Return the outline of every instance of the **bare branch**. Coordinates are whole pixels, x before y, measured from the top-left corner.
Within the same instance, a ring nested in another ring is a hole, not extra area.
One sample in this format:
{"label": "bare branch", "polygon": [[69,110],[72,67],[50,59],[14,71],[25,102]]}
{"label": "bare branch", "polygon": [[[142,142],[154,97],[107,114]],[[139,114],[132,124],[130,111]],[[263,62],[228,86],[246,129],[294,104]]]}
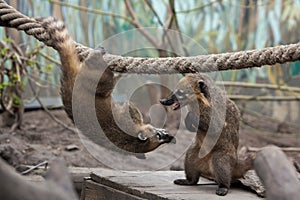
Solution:
{"label": "bare branch", "polygon": [[[300,152],[300,147],[280,147],[281,150],[285,152]],[[258,152],[264,149],[265,148],[250,147],[246,147],[246,150],[249,152]]]}
{"label": "bare branch", "polygon": [[159,47],[155,40],[146,32],[140,24],[138,20],[137,16],[136,16],[132,6],[131,5],[130,1],[128,0],[124,0],[125,5],[128,11],[130,16],[131,16],[133,24],[138,30],[154,47],[158,49]]}
{"label": "bare branch", "polygon": [[23,175],[25,175],[31,172],[36,169],[37,169],[42,166],[45,166],[45,170],[46,169],[48,165],[48,161],[44,161],[40,163],[34,166],[33,166],[26,170],[21,173]]}
{"label": "bare branch", "polygon": [[145,0],[146,3],[149,8],[150,8],[154,15],[157,19],[159,24],[163,27],[164,25],[162,21],[153,7],[151,1],[149,0]]}
{"label": "bare branch", "polygon": [[298,101],[300,100],[300,96],[260,96],[242,95],[228,95],[229,98],[236,101],[253,101],[251,100],[258,101]]}
{"label": "bare branch", "polygon": [[192,9],[184,10],[180,11],[176,11],[176,13],[180,13],[180,14],[184,13],[188,13],[201,10],[214,4],[218,2],[222,2],[222,0],[215,0],[213,1],[212,1],[208,3]]}
{"label": "bare branch", "polygon": [[40,99],[38,95],[37,95],[32,83],[30,79],[28,79],[28,82],[32,91],[34,95],[35,97],[36,95],[36,99],[39,103],[43,109],[50,117],[50,118],[60,125],[69,130],[75,133],[77,133],[77,130],[76,129],[71,127],[67,125],[66,124],[55,117],[43,103]]}
{"label": "bare branch", "polygon": [[[79,6],[67,3],[61,1],[53,0],[49,0],[50,2],[51,3],[63,6],[65,6],[79,10],[93,13],[97,14],[110,16],[122,19],[129,22],[129,23],[133,24],[133,21],[131,19],[121,15],[113,13],[101,11],[100,10],[92,9],[81,6]],[[3,25],[0,24],[0,26],[5,26],[5,24]]]}
{"label": "bare branch", "polygon": [[300,88],[298,87],[293,87],[282,85],[264,84],[254,83],[236,82],[225,81],[221,82],[216,82],[217,85],[240,87],[256,88],[260,88],[271,89],[284,91],[297,92],[297,93],[300,92]]}

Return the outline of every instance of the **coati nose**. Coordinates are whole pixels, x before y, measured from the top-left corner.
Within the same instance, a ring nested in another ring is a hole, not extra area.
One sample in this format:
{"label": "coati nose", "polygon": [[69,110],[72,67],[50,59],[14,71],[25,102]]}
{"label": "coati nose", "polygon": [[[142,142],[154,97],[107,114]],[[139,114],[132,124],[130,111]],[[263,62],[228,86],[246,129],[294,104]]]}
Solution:
{"label": "coati nose", "polygon": [[173,98],[166,98],[164,99],[160,99],[159,102],[163,105],[167,106],[172,105],[175,101],[174,102]]}
{"label": "coati nose", "polygon": [[176,141],[175,137],[168,134],[165,129],[156,129],[156,133],[158,137],[159,140],[164,143],[174,143],[175,145]]}

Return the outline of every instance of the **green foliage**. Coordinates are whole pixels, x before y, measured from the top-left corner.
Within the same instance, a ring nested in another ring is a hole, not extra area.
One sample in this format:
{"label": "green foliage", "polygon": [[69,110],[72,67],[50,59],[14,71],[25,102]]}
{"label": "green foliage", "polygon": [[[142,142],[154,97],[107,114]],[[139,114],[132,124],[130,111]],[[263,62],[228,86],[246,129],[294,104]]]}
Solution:
{"label": "green foliage", "polygon": [[5,37],[3,39],[4,42],[9,44],[13,42],[12,41],[11,38]]}
{"label": "green foliage", "polygon": [[36,63],[33,61],[27,61],[27,64],[28,66],[33,68],[34,67]]}
{"label": "green foliage", "polygon": [[300,62],[299,61],[297,62],[291,63],[290,66],[290,74],[293,76],[299,75],[300,73]]}
{"label": "green foliage", "polygon": [[22,105],[22,99],[18,96],[13,94],[12,97],[13,101],[13,105],[17,107]]}
{"label": "green foliage", "polygon": [[1,51],[1,56],[5,56],[7,54],[8,50],[8,48],[1,48],[0,51],[1,49],[0,53]]}
{"label": "green foliage", "polygon": [[[18,109],[22,109],[23,102],[22,95],[21,95],[29,80],[33,81],[37,87],[43,87],[42,81],[36,78],[46,73],[50,75],[53,69],[53,64],[47,62],[45,65],[38,61],[30,58],[34,56],[39,53],[39,50],[32,50],[32,52],[24,52],[19,55],[20,52],[16,50],[15,42],[10,39],[5,37],[1,40],[0,47],[0,64],[1,68],[0,79],[0,92],[2,109],[8,110],[12,113],[16,112],[16,108]],[[31,71],[32,73],[28,73]],[[36,75],[32,74],[35,73]]]}

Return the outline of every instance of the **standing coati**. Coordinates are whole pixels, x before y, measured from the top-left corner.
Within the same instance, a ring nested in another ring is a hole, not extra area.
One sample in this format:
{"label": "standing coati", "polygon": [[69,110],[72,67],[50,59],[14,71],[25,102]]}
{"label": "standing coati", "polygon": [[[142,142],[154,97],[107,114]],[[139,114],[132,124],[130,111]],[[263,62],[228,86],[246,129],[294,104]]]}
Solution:
{"label": "standing coati", "polygon": [[[237,155],[237,151],[239,140],[239,126],[240,116],[239,111],[234,102],[227,98],[225,92],[215,85],[212,79],[208,76],[204,74],[190,74],[181,79],[173,92],[165,99],[160,100],[161,104],[171,106],[174,111],[188,105],[188,113],[185,122],[186,128],[191,131],[197,131],[196,137],[192,144],[187,151],[184,165],[185,167],[186,179],[178,179],[174,181],[175,184],[184,185],[196,185],[200,176],[215,180],[219,184],[215,194],[222,195],[226,195],[232,181],[242,177],[248,170],[252,168],[252,162],[253,158],[249,156],[244,160],[238,159]],[[205,149],[209,148],[205,142],[205,137],[216,140],[214,145],[212,145],[210,151],[203,156],[200,156],[201,147]],[[215,110],[213,114],[213,109]]]}
{"label": "standing coati", "polygon": [[[115,82],[113,73],[107,66],[102,57],[103,51],[95,50],[91,52],[87,59],[83,62],[80,61],[76,50],[74,41],[71,38],[63,22],[55,20],[57,19],[50,17],[48,18],[40,18],[38,20],[49,35],[50,39],[45,36],[45,43],[58,51],[59,53],[62,65],[61,94],[65,110],[69,117],[74,121],[74,110],[79,110],[74,106],[73,102],[80,102],[75,106],[83,107],[79,114],[83,116],[81,119],[85,120],[86,116],[90,113],[86,113],[91,106],[95,110],[97,119],[105,135],[110,141],[114,145],[123,150],[134,153],[145,153],[153,150],[165,143],[173,142],[175,138],[167,133],[162,129],[158,129],[148,124],[144,124],[140,113],[138,109],[129,103],[121,107],[114,103],[111,95]],[[82,131],[84,135],[89,136],[93,135],[93,141],[98,144],[102,144],[100,134],[93,132],[85,132],[85,130],[97,130],[95,129],[90,129],[89,119],[86,119],[87,124],[81,123],[84,127]],[[87,100],[93,98],[95,105],[88,105]],[[77,85],[75,89],[76,84],[77,75],[80,75],[81,80]],[[118,126],[120,123],[125,126],[126,131]],[[73,89],[81,90],[75,95]],[[91,87],[96,83],[96,88]],[[127,112],[129,115],[122,116]]]}

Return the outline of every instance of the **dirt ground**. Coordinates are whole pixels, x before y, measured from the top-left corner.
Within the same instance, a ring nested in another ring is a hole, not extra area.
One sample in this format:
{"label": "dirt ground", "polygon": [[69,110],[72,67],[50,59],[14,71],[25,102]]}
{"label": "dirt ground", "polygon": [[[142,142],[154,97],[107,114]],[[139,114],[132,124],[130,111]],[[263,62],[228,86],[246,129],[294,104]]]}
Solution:
{"label": "dirt ground", "polygon": [[[82,143],[77,133],[67,129],[52,120],[47,113],[41,110],[26,112],[24,116],[24,122],[21,130],[10,133],[8,128],[0,128],[0,156],[6,160],[7,162],[15,167],[22,165],[36,165],[44,161],[47,161],[59,156],[64,158],[69,166],[92,167],[102,167],[106,165],[100,162],[92,156]],[[262,147],[270,144],[274,144],[281,147],[300,147],[300,134],[293,134],[271,133],[275,125],[270,124],[270,131],[268,132],[265,126],[263,131],[252,128],[244,123],[241,123],[240,140],[240,147],[244,146],[249,147]],[[159,152],[151,157],[151,162],[139,164],[147,169],[158,163],[162,163],[163,169],[182,169],[184,153],[188,145],[192,140],[193,136],[190,132],[176,135],[178,143],[174,145],[165,145],[171,148],[163,147],[156,151]],[[71,122],[63,110],[52,110],[52,114],[71,127],[73,126]],[[293,158],[300,162],[300,152],[292,152],[287,155]],[[131,160],[117,159],[113,162],[119,165],[126,163],[130,165]],[[108,150],[100,149],[100,154],[108,157],[113,157],[114,153],[108,154],[102,154]],[[255,119],[248,117],[247,121],[256,124]],[[169,162],[166,164],[163,162]]]}

